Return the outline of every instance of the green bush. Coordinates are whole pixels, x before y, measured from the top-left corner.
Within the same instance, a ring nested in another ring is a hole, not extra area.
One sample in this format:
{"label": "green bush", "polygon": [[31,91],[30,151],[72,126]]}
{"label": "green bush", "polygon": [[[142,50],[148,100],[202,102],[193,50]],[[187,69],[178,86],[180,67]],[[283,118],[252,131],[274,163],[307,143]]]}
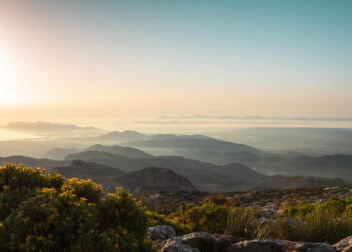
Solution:
{"label": "green bush", "polygon": [[104,197],[102,187],[89,180],[70,179],[66,180],[58,174],[45,174],[39,169],[30,169],[22,166],[6,165],[0,168],[0,212],[1,216],[0,233],[0,251],[7,251],[137,251],[152,251],[151,246],[144,239],[146,234],[148,221],[145,209],[133,199],[131,195],[121,190]]}
{"label": "green bush", "polygon": [[223,233],[225,229],[226,224],[229,211],[229,208],[225,206],[215,204],[210,201],[206,201],[200,206],[195,206],[190,209],[185,211],[183,218],[185,223],[189,225],[193,231],[202,231],[212,233]]}
{"label": "green bush", "polygon": [[282,217],[271,227],[269,237],[274,238],[293,240],[297,240],[317,242],[323,242],[334,243],[348,236],[352,233],[352,217],[350,207],[346,207],[343,211],[340,204],[334,205],[330,204],[336,200],[332,200],[328,202],[311,206],[312,210],[307,213],[305,206],[303,213],[299,212],[299,209],[292,212],[297,216],[304,216],[293,219],[283,218]]}
{"label": "green bush", "polygon": [[163,215],[153,212],[147,211],[148,221],[148,226],[164,225],[168,225],[173,227],[174,228],[177,235],[181,235],[189,233],[192,231],[189,225],[182,223],[175,218],[173,218],[173,219]]}
{"label": "green bush", "polygon": [[234,236],[249,239],[258,238],[261,234],[261,226],[258,221],[259,214],[252,209],[245,208],[239,207],[231,208],[228,214],[227,220],[225,228],[225,233]]}
{"label": "green bush", "polygon": [[205,231],[205,232],[226,234],[247,239],[265,239],[267,238],[297,241],[322,242],[334,243],[352,234],[352,198],[344,199],[333,198],[323,203],[317,203],[313,204],[303,203],[299,206],[286,208],[282,213],[275,216],[263,218],[258,212],[252,209],[234,206],[223,196],[218,197],[213,195],[206,199],[199,205],[184,204],[176,211],[169,215],[169,219],[175,220],[182,223],[193,231]]}

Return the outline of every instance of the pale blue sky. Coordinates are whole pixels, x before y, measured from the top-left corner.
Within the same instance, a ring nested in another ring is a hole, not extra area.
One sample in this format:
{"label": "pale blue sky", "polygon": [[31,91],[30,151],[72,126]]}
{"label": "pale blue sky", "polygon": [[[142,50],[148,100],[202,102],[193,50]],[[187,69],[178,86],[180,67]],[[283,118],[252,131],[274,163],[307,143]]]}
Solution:
{"label": "pale blue sky", "polygon": [[[73,104],[78,111],[90,107],[92,101],[103,111],[113,111],[117,114],[141,114],[141,106],[147,115],[176,114],[267,115],[302,116],[351,116],[352,96],[352,1],[304,0],[278,1],[161,1],[73,1],[28,1],[16,6],[9,6],[2,21],[5,31],[0,37],[4,50],[10,55],[12,68],[18,71],[17,77],[7,80],[7,92],[17,93],[21,100],[41,105],[48,104],[53,109],[59,109],[57,103]],[[8,101],[6,107],[22,105]]]}

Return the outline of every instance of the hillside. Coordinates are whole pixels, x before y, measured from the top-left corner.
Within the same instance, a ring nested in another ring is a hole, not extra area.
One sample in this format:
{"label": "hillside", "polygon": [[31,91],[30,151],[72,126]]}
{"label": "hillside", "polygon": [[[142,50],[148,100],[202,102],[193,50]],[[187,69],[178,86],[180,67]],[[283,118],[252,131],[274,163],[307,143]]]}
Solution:
{"label": "hillside", "polygon": [[220,192],[227,191],[262,190],[280,188],[311,187],[317,185],[336,185],[345,184],[345,181],[319,178],[314,178],[274,176],[265,176],[244,165],[237,163],[233,163],[222,166],[176,156],[162,156],[145,159],[133,159],[105,152],[90,151],[70,155],[65,158],[70,161],[79,159],[88,162],[100,163],[108,166],[118,168],[125,172],[129,172],[142,169],[148,167],[161,167],[169,169],[188,178],[199,190],[206,191]]}
{"label": "hillside", "polygon": [[43,153],[43,158],[45,158],[57,160],[64,160],[67,155],[80,152],[80,150],[76,148],[55,148],[50,150],[44,154]]}
{"label": "hillside", "polygon": [[181,137],[166,138],[136,141],[124,143],[124,145],[133,147],[142,148],[164,149],[176,150],[180,149],[184,151],[191,150],[213,151],[224,152],[244,152],[259,153],[260,151],[252,147],[246,145],[229,142],[219,140],[212,138],[204,137],[206,138],[196,137],[191,137],[179,136]]}
{"label": "hillside", "polygon": [[[152,158],[153,156],[147,153],[135,148],[120,146],[116,145],[112,146],[108,146],[96,144],[86,149],[86,151],[91,151],[106,152],[117,155],[123,156],[129,158],[142,158],[140,159],[147,158]],[[72,153],[67,153],[70,154],[75,152],[70,152]]]}
{"label": "hillside", "polygon": [[[92,162],[99,163],[113,167],[116,167],[126,172],[138,170],[148,167],[162,167],[170,169],[179,174],[187,177],[198,189],[208,191],[240,190],[242,184],[252,182],[254,178],[260,178],[262,175],[251,170],[251,169],[240,164],[234,164],[226,167],[218,166],[208,163],[175,156],[162,156],[145,159],[133,159],[105,152],[90,151],[70,155],[65,158],[70,161],[78,159],[88,162]],[[250,176],[243,176],[243,173],[248,171],[252,172]]]}
{"label": "hillside", "polygon": [[[341,154],[320,156],[321,157],[316,157],[305,155],[275,154],[265,154],[267,155],[258,156],[249,160],[241,160],[242,163],[250,167],[255,167],[257,171],[267,174],[280,174],[288,176],[318,176],[332,178],[340,177],[348,181],[352,182],[352,155],[345,155]],[[240,159],[234,158],[236,160]]]}
{"label": "hillside", "polygon": [[8,157],[0,157],[0,165],[4,165],[8,163],[19,164],[23,164],[26,166],[34,168],[39,167],[45,168],[49,170],[50,170],[55,167],[60,166],[65,166],[69,164],[70,162],[66,160],[60,161],[48,159],[40,159],[23,156],[10,156]]}
{"label": "hillside", "polygon": [[119,132],[121,131],[113,131],[99,136],[94,140],[101,141],[115,142],[134,141],[144,139],[145,139],[149,136],[136,131],[126,130],[126,131]]}
{"label": "hillside", "polygon": [[104,132],[103,130],[92,127],[80,127],[73,124],[54,123],[48,122],[39,121],[37,122],[26,122],[18,121],[16,122],[11,122],[4,126],[4,128],[12,130],[16,130],[20,131],[38,133],[44,133],[67,132],[90,131],[96,133],[100,133]]}
{"label": "hillside", "polygon": [[197,190],[187,178],[176,173],[168,169],[151,167],[129,173],[126,173],[116,168],[113,168],[108,166],[95,163],[89,163],[78,160],[74,160],[68,167],[56,167],[54,170],[63,175],[69,177],[76,177],[84,179],[89,178],[98,183],[103,185],[106,191],[114,191],[116,187],[122,187],[125,189],[137,194],[141,193],[146,194],[154,193],[164,191],[170,192],[185,191],[191,192]]}
{"label": "hillside", "polygon": [[189,180],[189,179],[183,176],[177,174],[171,170],[163,168],[149,167],[141,170],[132,172],[127,175],[125,184],[127,189],[132,188],[136,191],[145,193],[162,192],[162,191],[171,192],[185,191],[189,192],[198,191]]}

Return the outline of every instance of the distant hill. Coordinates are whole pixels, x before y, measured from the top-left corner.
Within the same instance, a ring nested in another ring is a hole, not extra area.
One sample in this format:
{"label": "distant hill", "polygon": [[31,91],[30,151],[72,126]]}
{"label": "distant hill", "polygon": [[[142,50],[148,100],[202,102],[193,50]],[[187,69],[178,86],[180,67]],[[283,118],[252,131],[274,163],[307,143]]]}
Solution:
{"label": "distant hill", "polygon": [[308,187],[313,186],[319,182],[319,185],[336,185],[345,184],[345,181],[337,180],[312,178],[295,178],[274,176],[266,176],[253,170],[246,166],[238,163],[234,163],[222,166],[176,156],[161,156],[145,159],[135,159],[109,153],[105,152],[91,151],[68,155],[67,160],[74,160],[79,159],[88,162],[100,163],[111,167],[115,167],[125,172],[129,172],[139,170],[148,167],[161,167],[169,169],[188,178],[199,190],[206,191],[221,192],[228,191],[261,190],[279,188],[294,188],[304,186]]}
{"label": "distant hill", "polygon": [[172,171],[164,168],[157,168],[151,167],[129,173],[125,173],[118,169],[95,163],[89,163],[78,160],[74,160],[68,167],[60,167],[54,168],[57,172],[67,177],[90,178],[104,186],[107,191],[113,191],[115,187],[120,186],[132,192],[139,193],[153,193],[163,191],[175,192],[180,191],[186,191],[190,192],[198,190],[193,185],[186,177],[179,175]]}
{"label": "distant hill", "polygon": [[7,124],[4,128],[11,129],[11,130],[32,131],[62,131],[81,130],[95,130],[97,131],[99,129],[92,127],[80,127],[72,124],[68,124],[54,123],[38,121],[39,122],[11,122]]}
{"label": "distant hill", "polygon": [[162,168],[149,167],[141,170],[135,171],[127,174],[127,182],[128,188],[134,188],[140,192],[149,193],[164,191],[176,192],[177,191],[197,191],[197,190],[187,177],[176,174],[173,170]]}
{"label": "distant hill", "polygon": [[[126,186],[134,190],[136,185],[135,180],[128,184],[125,175],[128,177],[128,173],[140,170],[149,167],[160,167],[171,170],[176,174],[186,177],[198,189],[202,191],[216,192],[244,191],[277,189],[288,188],[302,188],[318,186],[335,186],[347,184],[340,179],[330,179],[317,177],[306,177],[266,176],[257,172],[242,164],[234,163],[228,165],[222,166],[185,158],[168,156],[143,159],[136,159],[120,156],[105,152],[90,151],[69,155],[68,160],[60,161],[45,159],[38,159],[21,156],[13,156],[0,158],[0,165],[8,163],[21,164],[31,167],[45,167],[50,171],[55,167],[63,168],[59,171],[67,176],[76,176],[84,178],[92,178],[110,188],[119,185]],[[161,188],[167,184],[162,181],[155,184],[156,188]],[[83,165],[73,161],[77,159],[81,159],[85,160]],[[139,189],[143,185],[143,181],[139,181]],[[169,182],[171,188],[172,181],[179,181],[171,179]],[[150,184],[146,184],[144,188],[149,188]],[[148,177],[145,181],[151,181]],[[87,165],[85,163],[95,163]]]}
{"label": "distant hill", "polygon": [[83,179],[91,179],[98,183],[102,185],[106,191],[113,191],[115,187],[122,185],[122,181],[126,178],[126,173],[116,168],[114,168],[104,165],[95,163],[85,162],[78,160],[73,160],[68,166],[56,167],[53,169],[60,174],[67,177],[75,177]]}
{"label": "distant hill", "polygon": [[213,163],[214,164],[223,165],[235,162],[239,163],[243,163],[259,161],[263,153],[257,153],[250,151],[234,151],[236,152],[223,151],[223,152],[215,150],[188,149],[182,150],[184,149],[179,149],[171,150],[170,151],[173,155],[177,155],[192,159]]}
{"label": "distant hill", "polygon": [[54,123],[46,122],[38,121],[40,122],[11,122],[1,128],[3,128],[7,130],[23,132],[32,134],[36,136],[51,136],[69,138],[92,138],[100,135],[107,131],[92,127],[81,127],[71,124]]}
{"label": "distant hill", "polygon": [[[267,174],[280,174],[288,176],[316,176],[332,178],[339,177],[343,178],[344,180],[352,182],[352,155],[339,154],[316,157],[305,155],[276,154],[271,154],[267,153],[266,155],[257,156],[257,158],[253,158],[250,160],[243,160],[240,162],[250,167],[254,167],[258,171]],[[233,158],[237,161],[239,159]]]}
{"label": "distant hill", "polygon": [[65,166],[69,164],[70,162],[66,160],[60,161],[48,159],[40,159],[23,156],[11,156],[7,157],[0,157],[0,165],[3,165],[7,163],[19,164],[23,164],[28,167],[36,168],[39,167],[46,168],[50,171],[53,168],[59,166]]}
{"label": "distant hill", "polygon": [[[106,152],[130,158],[151,158],[154,156],[135,148],[129,147],[120,146],[116,145],[112,146],[108,146],[96,144],[86,149],[86,151],[93,151]],[[75,152],[70,152],[72,153],[67,153],[70,154]]]}
{"label": "distant hill", "polygon": [[193,137],[179,136],[181,137],[166,138],[147,140],[135,141],[123,143],[123,145],[144,149],[168,150],[177,154],[179,151],[183,153],[190,151],[191,153],[203,151],[224,152],[237,153],[242,152],[257,153],[261,152],[259,150],[252,147],[246,145],[223,141],[212,138],[206,137]]}
{"label": "distant hill", "polygon": [[152,155],[161,156],[183,156],[187,158],[196,159],[217,164],[225,164],[233,162],[231,157],[237,153],[260,154],[262,151],[247,145],[224,141],[203,135],[186,135],[164,134],[151,134],[151,135],[140,133],[136,131],[115,131],[87,140],[104,145],[109,145],[118,143],[121,146],[137,148]]}
{"label": "distant hill", "polygon": [[148,135],[140,133],[136,131],[127,130],[125,131],[121,131],[123,132],[117,131],[109,132],[109,133],[101,135],[96,138],[99,141],[109,141],[109,142],[113,141],[117,142],[132,141],[140,140],[148,138]]}
{"label": "distant hill", "polygon": [[291,173],[306,174],[310,174],[313,176],[320,174],[320,176],[332,177],[336,177],[337,174],[343,178],[352,181],[352,155],[335,154],[337,155],[329,155],[318,157],[302,156],[304,155],[297,156],[290,158],[287,162],[287,168]]}
{"label": "distant hill", "polygon": [[43,155],[43,158],[45,158],[57,160],[64,160],[67,155],[80,152],[82,150],[80,150],[76,148],[55,148],[50,150]]}

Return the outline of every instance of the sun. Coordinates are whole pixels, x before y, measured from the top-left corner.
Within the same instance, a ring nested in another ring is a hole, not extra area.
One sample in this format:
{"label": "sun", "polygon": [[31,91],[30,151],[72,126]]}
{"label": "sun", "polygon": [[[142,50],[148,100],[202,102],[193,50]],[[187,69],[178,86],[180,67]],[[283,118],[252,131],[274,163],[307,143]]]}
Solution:
{"label": "sun", "polygon": [[0,84],[5,81],[11,81],[15,76],[14,77],[15,72],[14,63],[12,58],[9,52],[2,48],[0,43]]}
{"label": "sun", "polygon": [[15,67],[13,61],[10,56],[8,52],[0,47],[0,105],[9,104],[15,103],[17,101],[16,96],[15,90],[14,90],[16,75]]}

